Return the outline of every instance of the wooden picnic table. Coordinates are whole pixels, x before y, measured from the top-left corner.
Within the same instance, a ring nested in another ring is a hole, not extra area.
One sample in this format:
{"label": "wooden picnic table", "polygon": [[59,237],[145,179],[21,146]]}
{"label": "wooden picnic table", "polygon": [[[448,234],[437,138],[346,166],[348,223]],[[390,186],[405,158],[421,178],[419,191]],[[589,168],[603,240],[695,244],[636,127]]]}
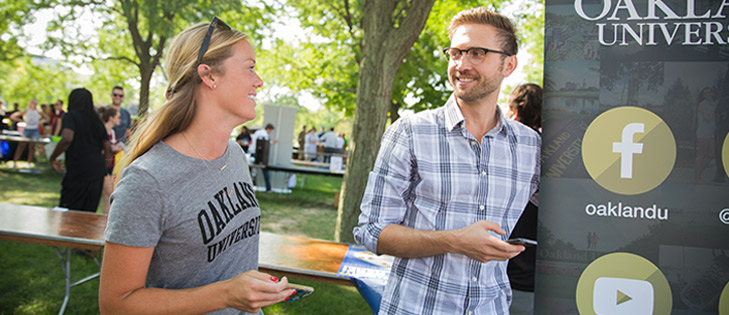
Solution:
{"label": "wooden picnic table", "polygon": [[[63,314],[70,298],[70,288],[99,276],[98,272],[73,283],[71,281],[71,264],[70,255],[71,249],[81,249],[95,251],[100,251],[105,245],[104,235],[107,219],[106,215],[87,212],[65,210],[14,204],[0,202],[0,239],[21,242],[53,246],[61,259],[66,281],[64,301],[59,314]],[[301,279],[341,285],[353,285],[349,277],[339,276],[337,273],[348,249],[348,244],[261,232],[259,251],[259,270],[271,274]]]}

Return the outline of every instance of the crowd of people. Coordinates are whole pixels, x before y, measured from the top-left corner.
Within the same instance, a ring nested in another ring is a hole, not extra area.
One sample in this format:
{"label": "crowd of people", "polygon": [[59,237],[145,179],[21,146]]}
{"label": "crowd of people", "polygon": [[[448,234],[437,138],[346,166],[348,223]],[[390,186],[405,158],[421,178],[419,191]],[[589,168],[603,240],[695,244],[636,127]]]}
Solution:
{"label": "crowd of people", "polygon": [[[124,150],[125,138],[131,127],[131,114],[121,106],[124,96],[124,90],[120,85],[112,88],[112,102],[107,106],[95,107],[91,92],[83,88],[73,89],[68,98],[68,113],[64,109],[64,100],[59,100],[53,104],[41,104],[39,110],[37,100],[31,100],[25,110],[19,110],[16,102],[12,111],[4,110],[4,103],[0,100],[0,108],[4,117],[8,118],[12,124],[2,124],[3,129],[21,131],[23,137],[33,139],[55,137],[57,141],[48,158],[53,169],[64,174],[61,185],[61,195],[59,207],[77,210],[96,212],[101,198],[103,202],[103,212],[108,213],[114,177],[115,156]],[[12,167],[17,167],[17,161],[25,154],[30,167],[36,155],[36,145],[44,155],[44,146],[30,142],[19,142],[15,148]],[[59,160],[60,154],[64,154],[64,165]]]}
{"label": "crowd of people", "polygon": [[[5,130],[18,131],[24,137],[32,139],[46,138],[60,135],[60,130],[61,120],[65,113],[63,109],[63,101],[59,100],[53,104],[41,104],[39,109],[37,100],[32,99],[25,110],[19,110],[19,103],[13,103],[13,110],[7,110],[3,101],[0,101],[0,130]],[[22,142],[17,145],[12,156],[13,163],[11,167],[17,167],[17,161],[25,155],[28,165],[32,165],[34,156],[36,152],[36,145]],[[39,149],[41,153],[45,153],[44,149],[41,145]],[[4,120],[10,121],[8,125]]]}
{"label": "crowd of people", "polygon": [[319,133],[313,125],[308,130],[306,125],[302,125],[302,129],[299,133],[297,138],[298,150],[298,156],[300,160],[317,162],[330,163],[332,157],[337,155],[342,156],[346,150],[347,142],[344,133],[336,133],[333,127],[326,131],[324,127],[321,127]]}

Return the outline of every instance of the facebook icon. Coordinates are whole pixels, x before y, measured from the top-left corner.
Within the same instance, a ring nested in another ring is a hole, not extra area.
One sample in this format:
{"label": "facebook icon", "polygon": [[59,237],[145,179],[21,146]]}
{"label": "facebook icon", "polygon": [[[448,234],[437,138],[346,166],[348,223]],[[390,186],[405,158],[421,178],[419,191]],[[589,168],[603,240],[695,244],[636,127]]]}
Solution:
{"label": "facebook icon", "polygon": [[642,153],[643,145],[642,143],[633,143],[633,136],[637,133],[644,133],[644,123],[630,123],[623,128],[621,142],[613,142],[613,153],[620,153],[621,157],[621,164],[620,178],[632,178],[633,154],[638,154]]}

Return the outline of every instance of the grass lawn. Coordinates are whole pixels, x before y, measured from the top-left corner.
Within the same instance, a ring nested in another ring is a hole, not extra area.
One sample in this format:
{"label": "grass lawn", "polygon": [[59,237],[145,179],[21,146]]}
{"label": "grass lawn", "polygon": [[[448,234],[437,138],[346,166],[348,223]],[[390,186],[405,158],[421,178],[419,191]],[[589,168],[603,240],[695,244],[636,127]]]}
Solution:
{"label": "grass lawn", "polygon": [[[59,259],[53,247],[0,240],[0,289],[0,314],[56,314],[62,305],[64,291],[64,281]],[[334,194],[339,191],[342,179],[328,176],[306,175],[305,187],[297,186],[291,194],[257,193],[262,213],[262,231],[327,240],[333,240],[337,212],[334,203]],[[56,206],[59,199],[61,176],[51,170],[43,158],[35,167],[45,172],[41,174],[27,174],[0,162],[0,201],[21,204],[49,207]],[[295,279],[291,281],[316,288],[315,294],[291,303],[281,303],[263,309],[266,314],[371,314],[369,307],[354,287],[333,285]],[[65,314],[98,314],[98,278],[71,289],[71,298]],[[99,270],[93,260],[77,255],[72,255],[72,269],[73,282]],[[21,162],[19,166],[24,169],[25,163]],[[303,180],[299,174],[299,183]]]}

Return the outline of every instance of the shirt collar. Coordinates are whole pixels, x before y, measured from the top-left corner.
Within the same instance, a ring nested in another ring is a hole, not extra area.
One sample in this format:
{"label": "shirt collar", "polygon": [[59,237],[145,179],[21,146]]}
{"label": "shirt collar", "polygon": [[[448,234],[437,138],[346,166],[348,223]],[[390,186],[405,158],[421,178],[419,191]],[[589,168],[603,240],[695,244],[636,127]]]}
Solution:
{"label": "shirt collar", "polygon": [[[455,127],[460,126],[462,127],[465,119],[459,107],[456,102],[454,94],[451,94],[445,106],[445,122],[447,130],[452,131]],[[499,106],[497,104],[496,109],[496,118],[497,116],[496,126],[485,135],[487,136],[491,135],[491,136],[495,135],[499,133],[506,133],[506,128],[504,128],[504,118],[501,111]]]}
{"label": "shirt collar", "polygon": [[457,126],[461,125],[464,120],[462,113],[456,102],[454,94],[452,94],[447,101],[445,107],[445,121],[447,130],[451,131]]}

